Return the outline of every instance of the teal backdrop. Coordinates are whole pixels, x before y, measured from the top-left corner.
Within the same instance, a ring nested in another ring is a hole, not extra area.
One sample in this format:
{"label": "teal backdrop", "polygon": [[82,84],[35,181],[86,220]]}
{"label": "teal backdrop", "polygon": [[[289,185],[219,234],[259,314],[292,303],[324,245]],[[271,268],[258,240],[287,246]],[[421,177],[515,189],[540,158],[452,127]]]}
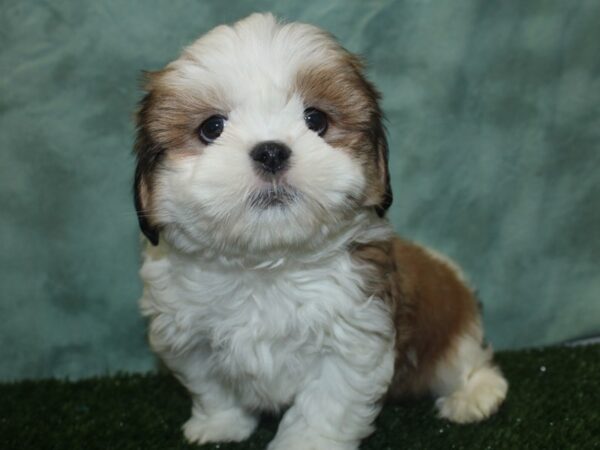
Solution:
{"label": "teal backdrop", "polygon": [[140,95],[140,71],[158,69],[178,55],[182,47],[217,24],[233,21],[255,11],[271,11],[286,19],[310,22],[332,31],[349,50],[361,53],[369,62],[368,74],[383,93],[391,151],[390,161],[395,200],[389,216],[398,232],[449,254],[464,267],[483,300],[487,336],[497,349],[545,345],[600,333],[600,2],[596,0],[550,1],[535,0],[275,1],[105,0],[0,1],[0,380],[56,376],[75,378],[124,371],[151,371],[155,366],[145,340],[145,326],[137,313],[139,236],[131,198],[133,114]]}

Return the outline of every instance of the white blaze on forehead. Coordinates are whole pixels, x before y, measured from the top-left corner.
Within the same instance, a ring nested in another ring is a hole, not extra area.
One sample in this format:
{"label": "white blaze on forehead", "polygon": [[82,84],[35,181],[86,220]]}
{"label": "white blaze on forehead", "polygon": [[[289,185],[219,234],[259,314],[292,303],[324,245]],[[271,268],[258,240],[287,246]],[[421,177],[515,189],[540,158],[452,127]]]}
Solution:
{"label": "white blaze on forehead", "polygon": [[285,105],[289,99],[298,72],[301,68],[313,66],[322,66],[337,53],[341,47],[328,35],[312,25],[294,23],[290,24],[279,23],[271,14],[254,14],[230,26],[219,26],[208,33],[186,48],[179,59],[170,64],[163,80],[168,85],[178,90],[184,95],[186,91],[205,95],[207,90],[218,95],[221,107],[232,109],[251,103],[254,108],[279,108]]}
{"label": "white blaze on forehead", "polygon": [[[302,119],[304,107],[302,101],[298,95],[288,96],[261,95],[257,94],[229,112],[229,120],[236,125],[236,131],[233,136],[224,134],[222,139],[224,143],[241,147],[250,143],[268,140],[279,140],[291,145],[303,134],[308,131]],[[229,142],[234,140],[237,142]]]}

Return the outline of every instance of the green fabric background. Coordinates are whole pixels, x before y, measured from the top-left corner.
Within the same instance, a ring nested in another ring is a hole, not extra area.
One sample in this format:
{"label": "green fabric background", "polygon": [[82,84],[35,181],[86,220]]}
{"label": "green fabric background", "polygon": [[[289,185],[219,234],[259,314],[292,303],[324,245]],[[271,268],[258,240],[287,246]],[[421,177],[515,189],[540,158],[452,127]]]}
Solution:
{"label": "green fabric background", "polygon": [[141,69],[158,69],[175,57],[183,46],[218,23],[234,21],[253,11],[272,11],[285,18],[310,22],[331,30],[350,50],[364,54],[369,62],[369,74],[383,93],[388,122],[395,201],[390,216],[398,232],[450,254],[465,268],[483,300],[488,338],[500,349],[553,343],[600,332],[600,145],[600,1],[483,0],[327,1],[152,1],[2,0],[0,8],[0,380],[64,375],[74,378],[117,371],[147,371],[154,366],[135,305],[141,289],[137,276],[139,239],[131,198],[133,114],[140,93],[138,82]]}

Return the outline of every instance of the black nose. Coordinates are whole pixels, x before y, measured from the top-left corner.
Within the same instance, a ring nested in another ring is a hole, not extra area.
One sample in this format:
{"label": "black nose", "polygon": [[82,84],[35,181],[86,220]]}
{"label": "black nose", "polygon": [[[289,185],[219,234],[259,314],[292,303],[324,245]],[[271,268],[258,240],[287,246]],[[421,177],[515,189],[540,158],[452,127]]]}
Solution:
{"label": "black nose", "polygon": [[257,144],[250,153],[250,157],[256,162],[258,167],[273,174],[278,172],[287,168],[289,158],[291,154],[291,149],[281,142],[271,141],[267,141]]}

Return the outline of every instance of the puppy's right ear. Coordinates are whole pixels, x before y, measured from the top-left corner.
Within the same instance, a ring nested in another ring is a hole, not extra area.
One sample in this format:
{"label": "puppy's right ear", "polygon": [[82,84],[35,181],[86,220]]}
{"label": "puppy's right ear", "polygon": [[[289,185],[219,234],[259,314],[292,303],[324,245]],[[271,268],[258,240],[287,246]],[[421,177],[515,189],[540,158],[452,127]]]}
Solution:
{"label": "puppy's right ear", "polygon": [[159,241],[159,230],[157,225],[153,221],[151,211],[154,176],[164,154],[164,149],[153,140],[149,130],[149,112],[152,107],[152,94],[148,93],[141,101],[139,110],[137,114],[137,134],[134,149],[134,153],[136,157],[136,167],[134,181],[134,201],[140,228],[143,233],[153,245],[157,245]]}

